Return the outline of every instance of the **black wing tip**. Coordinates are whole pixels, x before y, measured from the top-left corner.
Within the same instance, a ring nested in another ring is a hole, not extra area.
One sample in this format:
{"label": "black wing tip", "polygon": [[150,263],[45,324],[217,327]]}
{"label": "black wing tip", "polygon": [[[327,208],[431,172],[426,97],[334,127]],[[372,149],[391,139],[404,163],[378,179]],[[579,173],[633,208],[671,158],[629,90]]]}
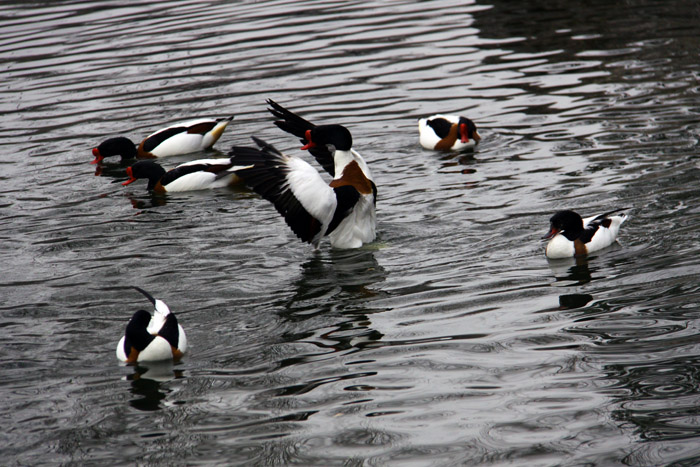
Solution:
{"label": "black wing tip", "polygon": [[264,147],[268,145],[268,143],[263,140],[262,139],[255,136],[251,136],[251,138],[260,148]]}
{"label": "black wing tip", "polygon": [[272,99],[267,99],[266,102],[268,106],[270,106],[267,110],[271,113],[277,118],[285,118],[285,112],[290,112]]}
{"label": "black wing tip", "polygon": [[133,284],[131,287],[143,294],[154,306],[156,301],[154,297],[143,289],[137,286],[133,286]]}
{"label": "black wing tip", "polygon": [[257,153],[262,152],[261,149],[271,148],[275,153],[280,153],[272,144],[268,143],[262,139],[255,136],[251,136],[251,138],[254,142],[260,149],[254,147],[246,146],[240,146],[236,145],[232,146],[228,156],[232,159],[239,154],[244,153]]}
{"label": "black wing tip", "polygon": [[269,97],[265,102],[272,108],[268,108],[269,111],[275,115],[279,117],[283,119],[286,114],[290,114],[294,115],[293,113]]}
{"label": "black wing tip", "polygon": [[271,99],[267,99],[266,103],[270,106],[267,110],[276,118],[286,122],[290,125],[297,127],[297,131],[311,129],[315,128],[314,124],[308,121]]}
{"label": "black wing tip", "polygon": [[[621,213],[624,211],[628,211],[634,208],[630,207],[625,207],[623,208],[619,208],[605,213],[598,216],[597,217],[596,219],[599,219],[606,218],[612,215],[617,213]],[[622,214],[626,215],[626,212]]]}
{"label": "black wing tip", "polygon": [[274,146],[272,144],[268,143],[260,138],[253,136],[251,136],[254,142],[260,147],[262,152],[266,154],[273,155],[279,157],[284,154]]}

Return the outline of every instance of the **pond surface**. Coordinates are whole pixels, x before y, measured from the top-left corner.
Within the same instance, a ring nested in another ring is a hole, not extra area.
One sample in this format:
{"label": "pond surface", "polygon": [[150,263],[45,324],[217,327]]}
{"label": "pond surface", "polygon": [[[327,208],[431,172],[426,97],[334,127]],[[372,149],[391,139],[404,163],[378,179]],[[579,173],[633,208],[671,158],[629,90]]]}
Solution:
{"label": "pond surface", "polygon": [[[700,170],[697,157],[700,133],[700,9],[695,1],[636,0],[621,2],[523,1],[241,2],[142,2],[4,2],[0,7],[0,52],[4,66],[0,97],[0,250],[3,261],[0,283],[1,452],[6,465],[70,464],[389,465],[689,465],[700,462]],[[166,125],[198,117],[236,117],[212,151],[162,160],[164,167],[201,157],[225,157],[232,145],[247,145],[255,134],[291,154],[302,155],[297,140],[274,126],[264,103],[270,97],[314,122],[346,124],[373,172],[379,191],[377,241],[356,251],[333,250],[326,240],[318,251],[296,239],[271,204],[243,187],[151,197],[142,182],[123,187],[125,166],[113,161],[96,170],[89,150],[105,138],[122,134],[136,140]],[[122,366],[113,353],[130,315],[150,304],[128,286],[137,284],[168,303],[186,330],[192,349],[178,365]],[[587,215],[630,207],[618,244],[586,258],[547,262],[542,241],[552,212],[568,207]],[[418,146],[417,119],[435,113],[462,113],[475,121],[484,140],[474,152],[442,155]]]}

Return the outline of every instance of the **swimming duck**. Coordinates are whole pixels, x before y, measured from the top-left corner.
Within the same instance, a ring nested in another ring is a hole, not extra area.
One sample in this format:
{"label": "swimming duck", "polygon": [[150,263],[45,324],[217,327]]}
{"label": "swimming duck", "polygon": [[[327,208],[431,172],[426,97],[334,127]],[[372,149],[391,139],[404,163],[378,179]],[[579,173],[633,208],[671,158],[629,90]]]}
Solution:
{"label": "swimming duck", "polygon": [[[260,149],[248,147],[233,147],[231,154],[235,164],[254,166],[237,172],[250,187],[264,198],[271,201],[293,231],[300,239],[318,248],[322,238],[327,235],[334,248],[359,248],[365,243],[373,241],[376,235],[375,230],[376,221],[375,206],[377,190],[365,162],[360,155],[351,149],[352,140],[350,132],[342,125],[322,125],[306,131],[306,148],[319,150],[317,159],[322,158],[335,175],[330,184],[325,183],[317,170],[300,158],[283,154],[271,145],[256,137],[252,137]],[[332,167],[321,152],[331,147]]]}
{"label": "swimming duck", "polygon": [[[377,189],[368,166],[360,154],[352,149],[352,135],[346,127],[337,124],[317,126],[268,98],[269,110],[276,119],[273,123],[281,129],[298,137],[303,145],[302,150],[308,150],[322,167],[334,178],[327,186],[317,171],[301,159],[285,155],[261,140],[253,138],[262,149],[244,152],[250,159],[234,159],[241,164],[254,164],[254,168],[249,171],[238,172],[251,187],[265,198],[273,202],[298,237],[318,248],[321,238],[328,236],[334,248],[357,248],[376,239],[376,207]],[[275,175],[274,181],[268,178],[269,169],[262,166],[272,167]],[[273,194],[265,189],[274,187]],[[275,163],[282,164],[278,167],[273,167]]]}
{"label": "swimming duck", "polygon": [[614,243],[618,234],[621,224],[629,217],[624,213],[613,215],[625,209],[620,209],[584,219],[578,214],[570,209],[557,212],[550,219],[550,231],[542,239],[550,239],[547,245],[545,253],[548,258],[553,259],[580,256],[600,250]]}
{"label": "swimming duck", "polygon": [[457,151],[474,147],[480,142],[481,138],[473,121],[465,117],[450,115],[442,115],[438,114],[430,117],[419,119],[419,140],[422,147],[429,150],[452,151]]}
{"label": "swimming duck", "polygon": [[126,363],[169,360],[179,360],[185,353],[187,349],[187,339],[183,328],[179,325],[175,316],[163,301],[155,299],[146,291],[138,287],[132,287],[144,295],[155,307],[153,317],[146,310],[138,310],[132,317],[127,325],[125,334],[120,340],[117,346],[116,353],[118,359]]}
{"label": "swimming duck", "polygon": [[141,178],[148,179],[147,190],[158,193],[173,192],[179,192],[224,187],[242,182],[234,171],[246,167],[240,166],[235,166],[230,159],[220,158],[218,159],[204,159],[191,161],[180,165],[166,172],[159,164],[150,160],[139,161],[126,169],[129,179],[121,184],[125,186],[130,184]]}
{"label": "swimming duck", "polygon": [[123,137],[109,138],[91,151],[96,158],[91,162],[95,164],[101,162],[105,157],[120,156],[122,161],[134,158],[152,158],[186,154],[211,148],[221,135],[234,116],[226,118],[215,119],[199,119],[175,125],[159,130],[145,138],[137,147],[130,139]]}

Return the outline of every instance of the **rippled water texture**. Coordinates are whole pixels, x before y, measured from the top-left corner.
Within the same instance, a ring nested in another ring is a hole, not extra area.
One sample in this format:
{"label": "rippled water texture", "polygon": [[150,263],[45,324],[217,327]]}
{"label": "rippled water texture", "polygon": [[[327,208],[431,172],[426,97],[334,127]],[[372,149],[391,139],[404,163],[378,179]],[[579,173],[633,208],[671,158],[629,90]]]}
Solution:
{"label": "rippled water texture", "polygon": [[[700,463],[700,294],[698,152],[700,113],[700,12],[696,1],[633,0],[624,2],[498,1],[479,3],[441,1],[339,2],[11,2],[0,4],[0,53],[2,58],[0,188],[2,275],[0,280],[1,452],[5,464],[97,464],[166,463],[348,465],[651,465]],[[166,168],[194,158],[225,156],[232,145],[250,144],[254,134],[293,154],[302,155],[297,140],[274,126],[264,104],[270,97],[316,123],[344,123],[371,167],[379,188],[377,241],[357,251],[334,251],[326,241],[318,252],[297,240],[270,204],[243,188],[152,197],[141,182],[122,187],[125,166],[109,161],[96,173],[90,149],[109,136],[124,135],[136,140],[168,124],[197,117],[236,117],[212,152],[165,159]],[[139,285],[168,303],[187,331],[192,350],[179,365],[130,367],[117,363],[113,351],[131,313],[149,305],[130,285]],[[554,210],[570,207],[588,215],[620,207],[632,208],[617,245],[584,259],[547,262],[540,239]],[[417,118],[439,112],[464,114],[475,121],[484,140],[473,154],[436,154],[418,146]]]}

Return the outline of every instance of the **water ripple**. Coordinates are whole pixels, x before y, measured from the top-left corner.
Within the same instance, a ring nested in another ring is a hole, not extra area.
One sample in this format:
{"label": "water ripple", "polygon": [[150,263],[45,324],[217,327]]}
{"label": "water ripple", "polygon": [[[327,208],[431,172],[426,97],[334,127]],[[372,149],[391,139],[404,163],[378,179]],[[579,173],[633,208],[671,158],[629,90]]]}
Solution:
{"label": "water ripple", "polygon": [[[0,331],[5,452],[8,463],[123,463],[342,464],[660,464],[697,462],[697,280],[698,114],[697,5],[650,0],[606,5],[493,1],[483,4],[438,0],[427,2],[161,2],[1,4],[0,51],[6,62],[0,105],[3,114],[0,201],[0,250],[4,263]],[[198,157],[224,157],[232,144],[248,144],[254,134],[297,156],[299,142],[275,128],[264,107],[271,97],[316,123],[339,122],[351,128],[356,148],[366,157],[378,182],[378,241],[358,251],[311,250],[296,239],[269,204],[243,188],[157,197],[140,186],[122,187],[124,165],[90,166],[90,148],[109,136],[124,135],[137,140],[158,128],[198,116],[236,116],[214,150],[161,161],[167,167]],[[187,330],[192,351],[180,365],[123,367],[116,363],[113,350],[130,314],[148,304],[128,291],[131,284],[141,285],[167,301]],[[554,210],[570,207],[588,215],[627,205],[633,208],[618,245],[586,258],[547,262],[540,239]],[[474,152],[436,155],[417,146],[417,119],[436,112],[465,114],[476,122],[484,139]]]}

